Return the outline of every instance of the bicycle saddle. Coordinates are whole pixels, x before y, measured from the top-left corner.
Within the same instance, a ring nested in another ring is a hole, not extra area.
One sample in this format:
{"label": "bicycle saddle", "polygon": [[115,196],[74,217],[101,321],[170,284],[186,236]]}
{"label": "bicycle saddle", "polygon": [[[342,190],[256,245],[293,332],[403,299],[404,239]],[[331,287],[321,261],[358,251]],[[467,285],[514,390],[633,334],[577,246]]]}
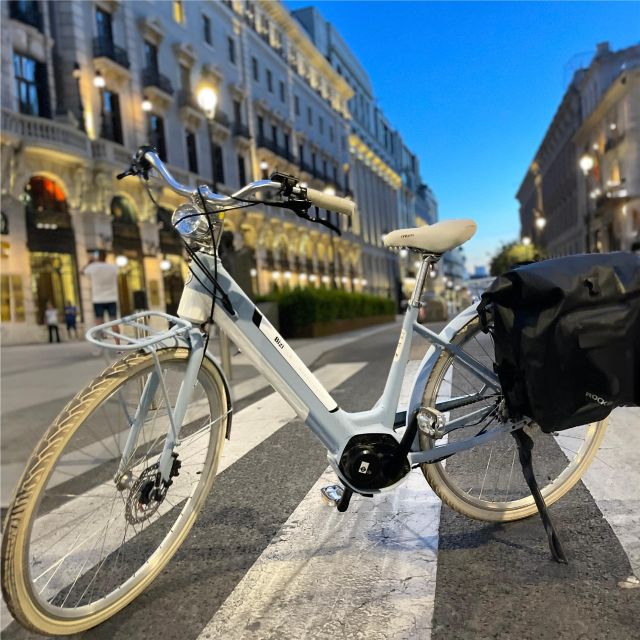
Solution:
{"label": "bicycle saddle", "polygon": [[384,244],[388,247],[405,247],[431,254],[441,254],[463,244],[475,234],[477,226],[473,220],[467,219],[447,220],[430,225],[426,225],[421,227],[395,230],[387,234],[384,238]]}

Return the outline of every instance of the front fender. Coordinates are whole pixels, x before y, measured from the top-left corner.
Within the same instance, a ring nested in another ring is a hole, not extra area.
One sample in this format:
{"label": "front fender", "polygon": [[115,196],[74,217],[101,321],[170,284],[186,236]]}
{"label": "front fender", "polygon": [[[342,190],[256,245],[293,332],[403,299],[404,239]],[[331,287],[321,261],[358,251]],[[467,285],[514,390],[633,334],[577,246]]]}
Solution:
{"label": "front fender", "polygon": [[[416,411],[420,408],[426,384],[443,348],[438,345],[432,345],[428,350],[420,364],[411,393],[407,409],[406,418],[407,427]],[[456,333],[462,329],[473,317],[477,315],[477,303],[474,303],[461,312],[450,321],[442,330],[439,334],[440,338],[448,342],[452,340]]]}

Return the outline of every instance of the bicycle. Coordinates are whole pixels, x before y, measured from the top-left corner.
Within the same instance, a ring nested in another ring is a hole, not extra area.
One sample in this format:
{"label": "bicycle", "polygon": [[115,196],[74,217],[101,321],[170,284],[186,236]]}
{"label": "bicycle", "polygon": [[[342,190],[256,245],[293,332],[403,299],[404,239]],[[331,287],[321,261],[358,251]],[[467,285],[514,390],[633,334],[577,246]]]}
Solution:
{"label": "bicycle", "polygon": [[[43,634],[74,634],[101,623],[127,605],[155,579],[185,539],[212,486],[224,440],[231,436],[232,404],[228,383],[218,363],[207,351],[208,328],[213,319],[321,440],[341,484],[322,489],[325,500],[344,512],[353,493],[367,496],[396,488],[416,466],[440,498],[458,512],[484,521],[505,522],[532,516],[538,510],[527,486],[513,475],[517,451],[510,434],[525,428],[534,438],[541,431],[528,420],[508,420],[495,371],[491,334],[482,332],[474,304],[458,315],[438,334],[417,322],[420,296],[429,271],[444,252],[462,244],[476,231],[470,220],[446,221],[427,227],[393,231],[384,238],[388,247],[407,247],[421,254],[420,266],[383,393],[373,409],[355,413],[344,412],[227,272],[216,254],[225,210],[260,203],[287,208],[302,218],[332,227],[326,220],[308,215],[311,205],[350,216],[354,202],[303,187],[294,177],[274,174],[270,180],[255,181],[231,196],[213,193],[208,187],[193,188],[177,183],[152,148],[141,147],[126,173],[148,181],[152,168],[173,191],[189,199],[172,217],[192,259],[177,318],[160,312],[142,312],[91,329],[86,336],[96,345],[129,353],[111,365],[68,403],[38,444],[18,484],[6,517],[2,545],[2,591],[10,611],[21,625]],[[549,473],[541,490],[547,504],[553,504],[578,481],[596,453],[606,430],[605,421],[563,432],[559,442],[567,458]],[[414,332],[432,343],[420,364],[406,412],[397,408]],[[477,482],[463,487],[456,472],[477,468]]]}

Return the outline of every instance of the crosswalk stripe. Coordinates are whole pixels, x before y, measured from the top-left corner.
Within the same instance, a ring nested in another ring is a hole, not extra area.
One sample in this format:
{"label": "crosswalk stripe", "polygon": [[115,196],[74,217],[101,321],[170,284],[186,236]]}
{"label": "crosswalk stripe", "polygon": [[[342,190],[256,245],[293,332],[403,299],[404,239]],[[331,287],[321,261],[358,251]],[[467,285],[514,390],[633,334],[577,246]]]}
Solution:
{"label": "crosswalk stripe", "polygon": [[[387,638],[391,628],[395,637],[429,639],[435,594],[440,503],[419,470],[413,470],[404,484],[395,490],[367,498],[355,495],[348,511],[343,514],[323,505],[319,499],[321,486],[337,482],[334,473],[328,468],[287,521],[280,532],[236,587],[199,636],[203,639],[241,639],[253,635],[280,639],[354,637]],[[406,408],[418,363],[409,362],[403,383],[399,409]],[[442,386],[442,393],[450,393],[450,371]]]}
{"label": "crosswalk stripe", "polygon": [[[43,532],[31,553],[40,559],[40,566],[48,568],[52,561],[47,559],[47,550],[53,549],[57,540],[69,534],[68,530],[59,528],[59,524],[85,519],[90,525],[82,532],[84,541],[99,540],[100,556],[104,557],[118,547],[123,535],[124,518],[115,516],[107,529],[100,525],[105,521],[91,522],[91,515],[95,512],[97,501],[103,491],[113,492],[113,488],[109,483],[93,488],[52,511],[38,520],[34,528],[34,535]],[[232,440],[225,443],[218,473],[227,468],[295,417],[295,413],[276,392],[266,397],[241,411],[233,419]],[[366,366],[365,362],[329,364],[316,371],[317,378],[329,391],[337,387]],[[77,567],[72,571],[61,568],[57,571],[54,565],[55,575],[44,591],[51,596],[74,580]],[[185,448],[181,450],[181,459],[186,459],[192,454],[190,444],[186,443]],[[100,559],[91,557],[87,554],[86,571]],[[2,629],[10,622],[10,617],[2,615]],[[160,512],[166,511],[171,507],[162,503]],[[188,467],[182,467],[181,476],[188,473]],[[65,538],[73,546],[79,541]],[[50,575],[45,575],[43,581],[49,580]],[[6,612],[3,601],[3,614]]]}
{"label": "crosswalk stripe", "polygon": [[305,638],[328,639],[339,637],[388,638],[391,629],[396,638],[429,638],[435,593],[440,503],[419,470],[412,471],[407,481],[396,490],[368,498],[355,496],[348,511],[344,514],[322,504],[319,498],[320,487],[335,481],[335,476],[327,470],[292,514],[274,540],[240,582],[199,636],[203,639],[223,638],[230,640],[252,637],[276,637],[280,640]]}

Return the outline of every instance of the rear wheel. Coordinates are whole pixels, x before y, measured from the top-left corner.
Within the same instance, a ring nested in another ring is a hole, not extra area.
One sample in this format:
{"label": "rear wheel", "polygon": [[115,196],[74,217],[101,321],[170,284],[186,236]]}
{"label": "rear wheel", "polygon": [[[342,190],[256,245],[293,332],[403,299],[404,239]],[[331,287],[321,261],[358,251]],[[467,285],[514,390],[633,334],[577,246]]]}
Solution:
{"label": "rear wheel", "polygon": [[[525,518],[537,513],[537,508],[523,477],[515,441],[512,436],[506,435],[490,442],[458,453],[444,461],[422,465],[422,470],[428,482],[441,499],[453,509],[471,518],[488,521],[510,521]],[[536,424],[525,428],[534,441],[534,469],[538,483],[547,505],[554,504],[578,482],[596,454],[606,431],[606,420],[558,432],[555,437],[543,433]],[[490,428],[498,423],[498,407],[503,397],[483,385],[481,380],[462,366],[449,352],[443,351],[430,374],[423,396],[423,406],[435,407],[446,400],[479,394],[467,404],[448,412],[448,420],[459,418],[484,408],[486,416],[468,426],[451,432],[438,441],[420,432],[420,444],[422,449],[432,448],[438,444],[463,440],[472,437],[485,428]],[[482,332],[477,316],[467,323],[451,341],[493,371],[494,357],[493,338]]]}
{"label": "rear wheel", "polygon": [[[180,435],[180,444],[175,447],[181,467],[163,496],[153,496],[156,465],[170,425],[167,402],[160,387],[156,392],[137,439],[125,476],[117,483],[113,481],[145,381],[156,371],[151,355],[136,352],[109,367],[68,404],[39,443],[21,479],[8,512],[2,544],[2,591],[11,613],[24,626],[45,635],[66,635],[81,632],[108,619],[138,596],[162,570],[187,535],[213,483],[227,425],[229,406],[225,385],[215,366],[206,357],[202,364]],[[169,406],[174,407],[190,353],[186,348],[159,350],[158,354]]]}

